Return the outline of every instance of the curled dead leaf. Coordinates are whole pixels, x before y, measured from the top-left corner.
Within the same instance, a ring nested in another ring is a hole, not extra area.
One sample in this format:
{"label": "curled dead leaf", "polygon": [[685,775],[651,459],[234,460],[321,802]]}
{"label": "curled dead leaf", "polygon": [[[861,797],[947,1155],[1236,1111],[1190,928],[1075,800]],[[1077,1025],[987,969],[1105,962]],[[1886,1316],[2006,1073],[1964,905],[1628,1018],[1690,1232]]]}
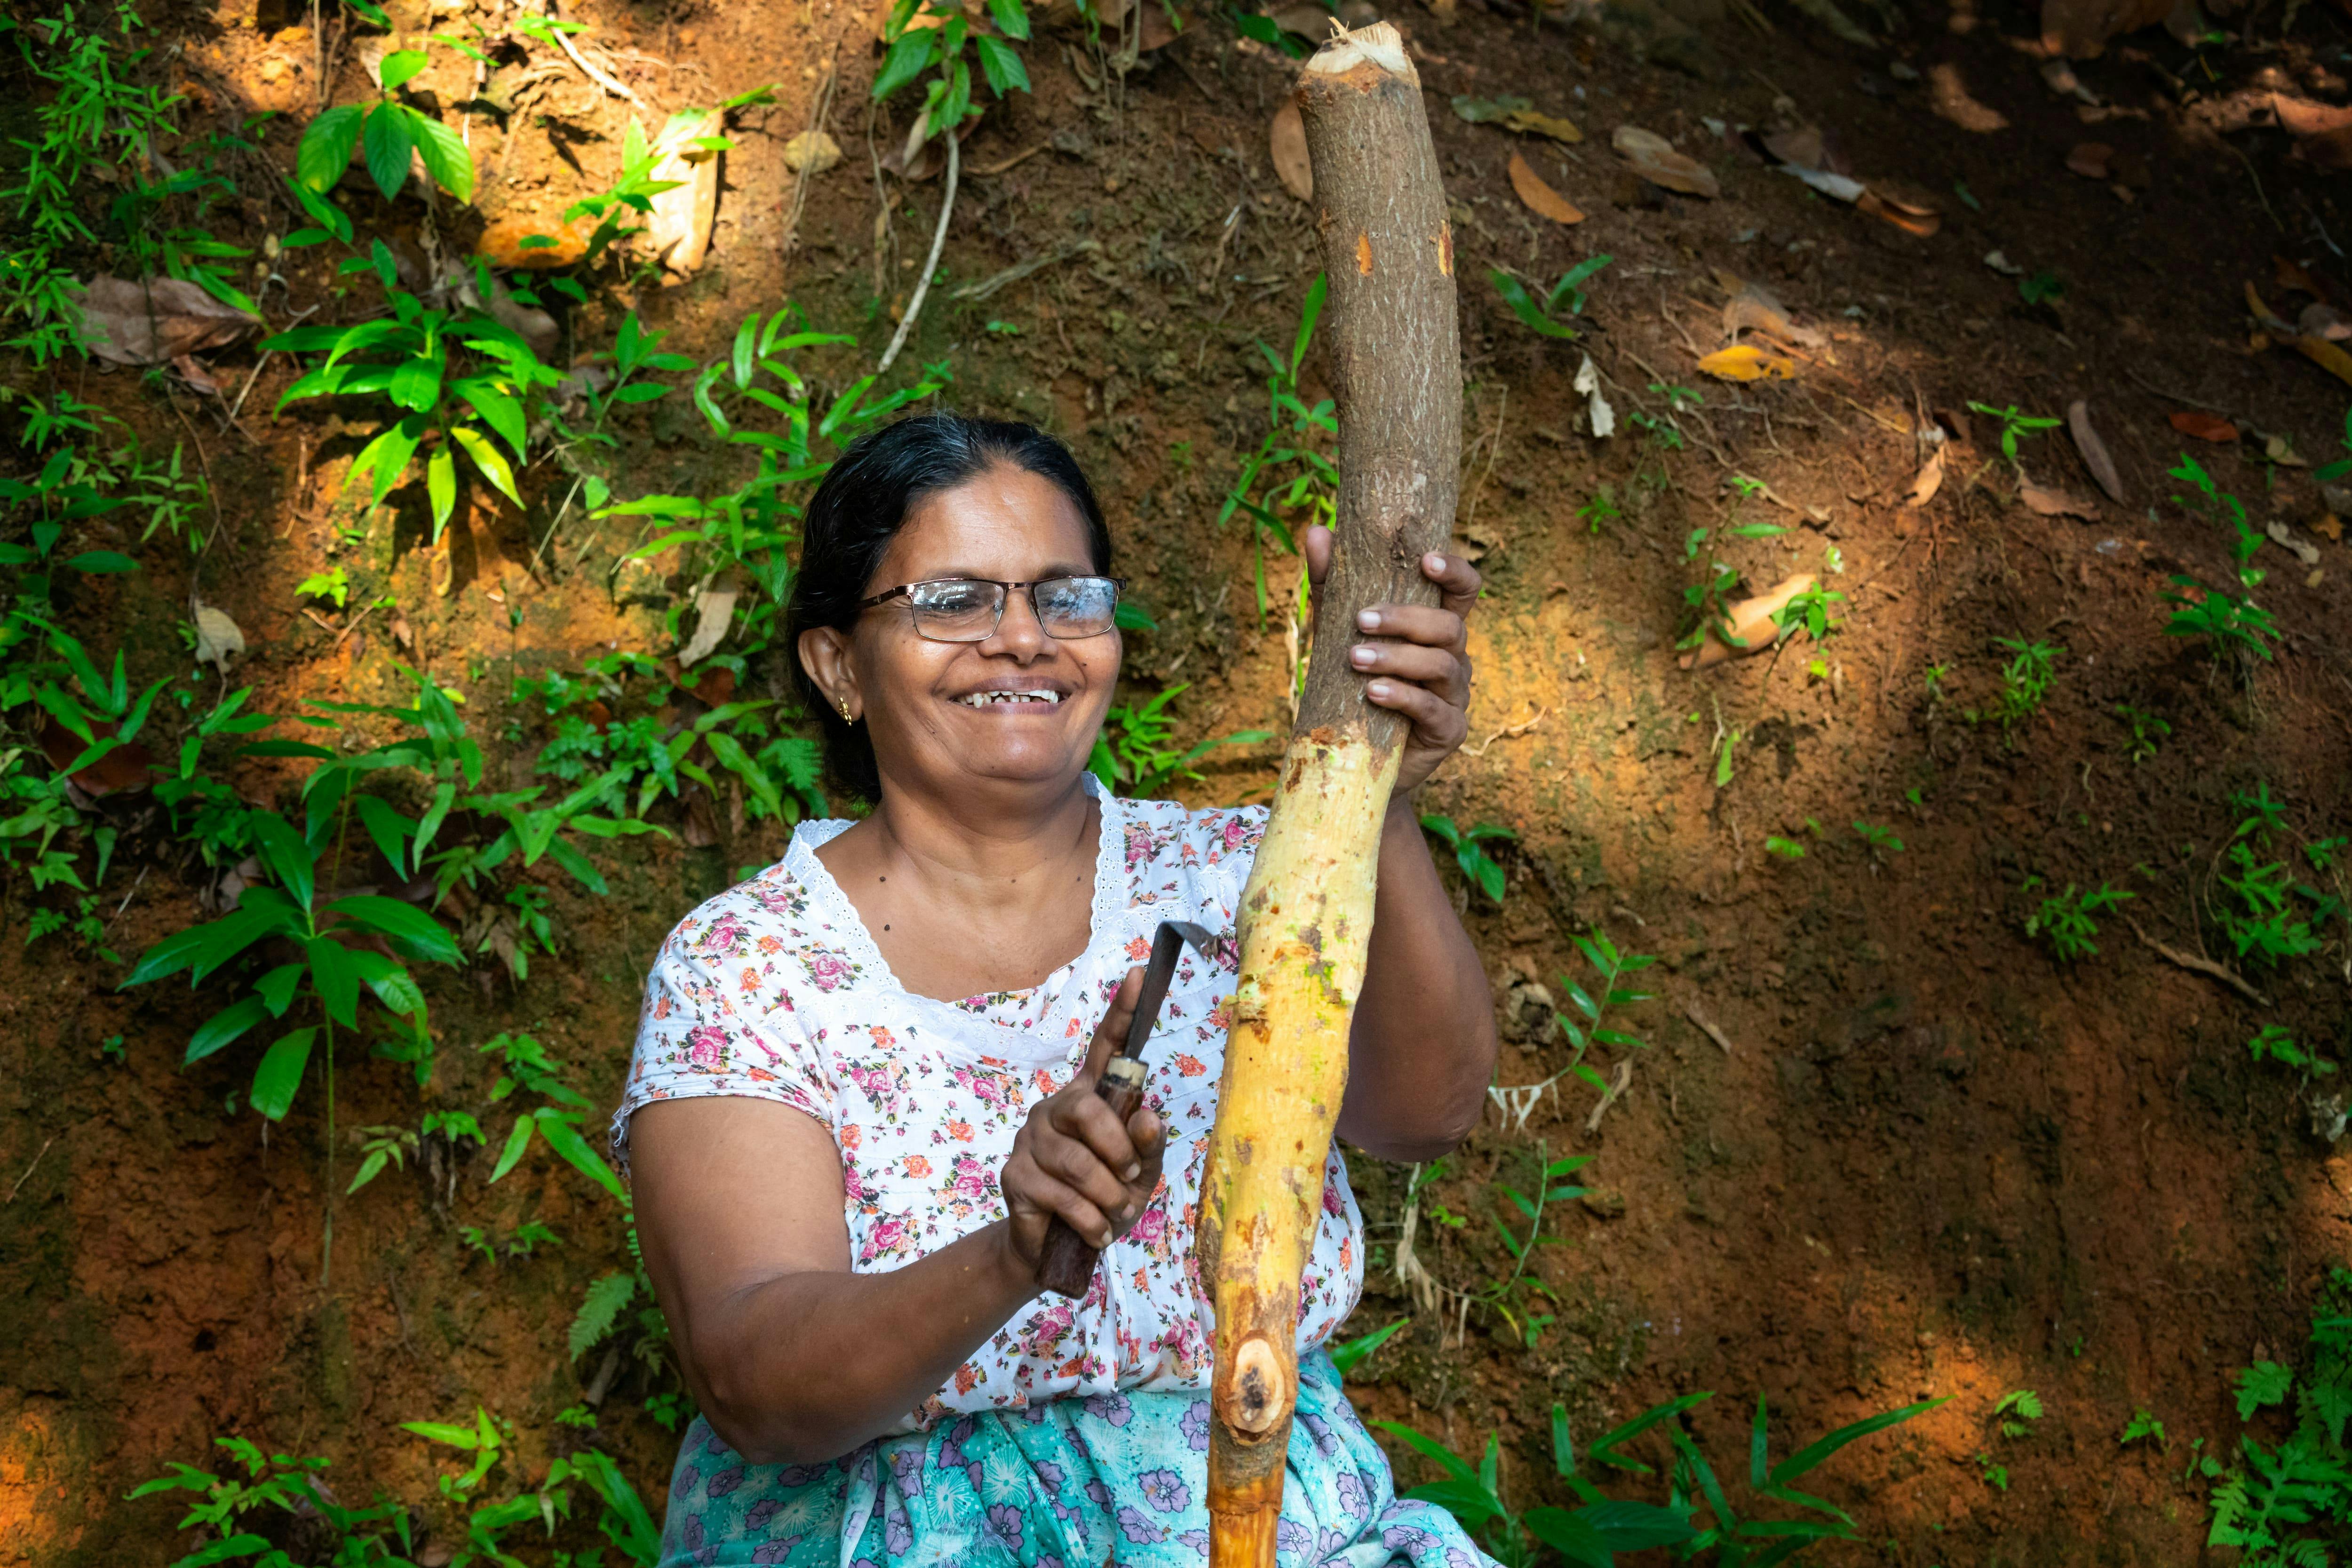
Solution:
{"label": "curled dead leaf", "polygon": [[1574,144],[1583,141],[1582,132],[1573,122],[1564,118],[1547,114],[1528,108],[1504,114],[1501,121],[1507,129],[1524,134],[1540,135],[1565,143]]}
{"label": "curled dead leaf", "polygon": [[2304,334],[2293,338],[2293,345],[2308,358],[2347,384],[2352,384],[2352,355],[2325,338]]}
{"label": "curled dead leaf", "polygon": [[1720,195],[1720,186],[1714,174],[1703,164],[1676,151],[1665,138],[1638,127],[1620,126],[1612,135],[1612,146],[1630,169],[1643,180],[1665,189],[1710,199]]}
{"label": "curled dead leaf", "polygon": [[1746,382],[1770,379],[1793,379],[1797,371],[1793,361],[1783,355],[1772,354],[1752,344],[1742,342],[1710,353],[1699,361],[1696,367],[1702,373],[1727,381]]}
{"label": "curled dead leaf", "polygon": [[2290,525],[2283,521],[2273,519],[2267,523],[2266,531],[2270,539],[2293,553],[2305,567],[2317,565],[2320,557],[2317,547],[2297,534]]}
{"label": "curled dead leaf", "polygon": [[1940,212],[1919,199],[1878,183],[1866,189],[1855,203],[1857,209],[1880,218],[1918,237],[1931,237],[1939,231],[1941,223]]}
{"label": "curled dead leaf", "polygon": [[2097,180],[2108,179],[2116,156],[2116,149],[2105,143],[2085,142],[2074,146],[2068,154],[2065,163],[2070,171],[2084,177]]}
{"label": "curled dead leaf", "polygon": [[2119,474],[2106,447],[2091,423],[2085,400],[2076,400],[2070,405],[2067,416],[2069,431],[2086,468],[2103,490],[2116,502],[2123,503],[2125,497]]}
{"label": "curled dead leaf", "polygon": [[2311,525],[2313,531],[2331,541],[2340,541],[2343,530],[2341,521],[2332,513],[2324,515]]}
{"label": "curled dead leaf", "polygon": [[714,652],[725,637],[740,595],[740,586],[723,579],[698,592],[695,600],[697,621],[692,637],[677,655],[679,666],[690,668]]}
{"label": "curled dead leaf", "polygon": [[1312,201],[1314,182],[1300,111],[1295,100],[1286,99],[1272,119],[1269,136],[1269,153],[1277,175],[1286,190],[1301,201]]}
{"label": "curled dead leaf", "polygon": [[1907,489],[1903,505],[1907,510],[1924,506],[1937,493],[1945,476],[1945,448],[1938,445],[1930,454],[1919,469]]}
{"label": "curled dead leaf", "polygon": [[709,252],[715,216],[719,177],[720,152],[699,144],[720,134],[725,118],[720,111],[693,109],[674,113],[652,145],[657,163],[650,176],[653,181],[676,183],[653,196],[643,242],[657,263],[680,279],[698,271]]}
{"label": "curled dead leaf", "polygon": [[1759,284],[1741,283],[1725,306],[1723,317],[1723,336],[1735,341],[1742,331],[1755,330],[1812,350],[1826,347],[1827,339],[1819,330],[1795,324],[1782,304]]}
{"label": "curled dead leaf", "polygon": [[246,652],[247,641],[236,622],[224,612],[191,597],[191,615],[195,629],[194,657],[198,663],[212,663],[219,674],[226,675],[229,658]]}
{"label": "curled dead leaf", "polygon": [[2280,288],[2307,294],[2323,302],[2332,300],[2332,293],[2319,279],[2302,265],[2282,256],[2274,255],[2275,281]]}
{"label": "curled dead leaf", "polygon": [[1683,655],[1677,662],[1683,669],[1703,668],[1738,658],[1752,656],[1773,647],[1780,631],[1771,617],[1793,597],[1815,585],[1818,580],[1812,574],[1799,574],[1782,581],[1763,595],[1732,604],[1726,608],[1731,633],[1743,646],[1736,647],[1722,638],[1720,628],[1709,626],[1706,640],[1700,647]]}
{"label": "curled dead leaf", "polygon": [[2098,514],[2093,503],[2055,489],[2041,486],[2029,479],[2021,483],[2019,493],[2021,500],[2036,514],[2047,517],[2066,516],[2095,520]]}
{"label": "curled dead leaf", "polygon": [[202,350],[222,346],[262,326],[257,317],[217,300],[194,282],[167,277],[134,280],[99,275],[80,289],[84,348],[99,358],[116,363],[142,366],[165,363]]}
{"label": "curled dead leaf", "polygon": [[1526,205],[1539,216],[1563,225],[1581,223],[1587,216],[1545,182],[1524,158],[1515,152],[1508,162],[1508,175],[1515,192]]}
{"label": "curled dead leaf", "polygon": [[2219,444],[2235,443],[2240,437],[2239,428],[2229,420],[2202,410],[2176,410],[2169,416],[2169,423],[2176,431],[2193,438]]}
{"label": "curled dead leaf", "polygon": [[1768,133],[1759,138],[1764,150],[1781,163],[1809,169],[1819,169],[1824,165],[1825,142],[1822,132],[1817,126],[1806,125],[1796,129]]}
{"label": "curled dead leaf", "polygon": [[1573,389],[1588,398],[1588,416],[1591,432],[1596,439],[1607,439],[1614,434],[1616,421],[1613,409],[1602,394],[1598,368],[1590,355],[1585,354],[1573,384]]}

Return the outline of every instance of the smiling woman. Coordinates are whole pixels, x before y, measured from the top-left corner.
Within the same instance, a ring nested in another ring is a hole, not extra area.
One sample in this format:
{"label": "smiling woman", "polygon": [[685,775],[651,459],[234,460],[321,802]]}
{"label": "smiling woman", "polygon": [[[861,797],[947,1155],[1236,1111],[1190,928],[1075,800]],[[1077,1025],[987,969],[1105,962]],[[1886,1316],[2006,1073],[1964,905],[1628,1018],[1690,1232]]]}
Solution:
{"label": "smiling woman", "polygon": [[[876,433],[844,456],[812,500],[790,614],[803,698],[823,718],[836,784],[875,804],[864,821],[803,824],[783,860],[694,911],[672,933],[655,966],[614,1143],[633,1171],[645,1252],[701,1412],[681,1451],[665,1535],[665,1563],[1082,1564],[1194,1562],[1206,1552],[1208,1317],[1189,1267],[1237,956],[1232,933],[1265,813],[1110,799],[1086,769],[1120,672],[1109,533],[1090,485],[1061,443],[1029,426],[929,416]],[[1412,725],[1383,840],[1368,978],[1350,1036],[1340,1134],[1382,1157],[1424,1159],[1455,1143],[1477,1119],[1496,1048],[1485,979],[1417,830],[1411,793],[1460,742],[1469,676],[1463,620],[1479,584],[1466,562],[1429,557],[1443,605],[1369,610],[1351,666]],[[1363,1269],[1363,1226],[1335,1151],[1300,1290],[1298,1405],[1279,1534],[1283,1563],[1474,1564],[1486,1561],[1443,1510],[1395,1498],[1386,1461],[1350,1410],[1323,1345],[1355,1305]],[[1156,1080],[1124,1121],[1092,1089],[1133,1016],[1151,932],[1171,918],[1215,934],[1214,957],[1181,960],[1146,1052]],[[1075,1300],[1040,1291],[1040,1249],[1055,1217],[1104,1252],[1087,1291]],[[1328,533],[1304,541],[1317,582],[1330,563]]]}

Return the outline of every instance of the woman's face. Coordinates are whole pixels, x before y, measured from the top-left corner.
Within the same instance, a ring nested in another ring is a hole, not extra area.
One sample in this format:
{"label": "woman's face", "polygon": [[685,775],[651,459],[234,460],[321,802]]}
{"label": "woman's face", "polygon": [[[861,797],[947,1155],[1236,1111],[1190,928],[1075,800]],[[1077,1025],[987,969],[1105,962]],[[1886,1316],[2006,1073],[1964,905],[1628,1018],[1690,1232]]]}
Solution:
{"label": "woman's face", "polygon": [[[826,630],[807,634],[802,650],[820,685],[869,725],[881,774],[888,786],[945,795],[983,780],[1008,785],[1067,786],[1085,767],[1116,685],[1123,647],[1117,630],[1066,641],[1044,632],[1026,590],[1014,590],[992,637],[976,643],[931,642],[917,634],[903,598],[868,609],[847,637]],[[864,593],[872,595],[910,583],[956,576],[1024,583],[1097,572],[1084,521],[1072,500],[1049,480],[1019,468],[993,466],[961,485],[924,499],[912,509]]]}

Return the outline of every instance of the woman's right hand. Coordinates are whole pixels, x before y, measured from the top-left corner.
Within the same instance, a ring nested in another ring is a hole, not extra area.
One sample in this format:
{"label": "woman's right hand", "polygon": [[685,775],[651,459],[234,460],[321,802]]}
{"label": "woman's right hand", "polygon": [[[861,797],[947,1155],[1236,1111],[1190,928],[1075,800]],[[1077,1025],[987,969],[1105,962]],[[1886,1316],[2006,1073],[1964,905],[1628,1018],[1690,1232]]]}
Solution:
{"label": "woman's right hand", "polygon": [[1165,1140],[1160,1119],[1147,1106],[1139,1106],[1123,1123],[1094,1090],[1103,1068],[1127,1035],[1139,999],[1143,970],[1130,969],[1093,1037],[1085,1065],[1068,1085],[1033,1108],[1001,1173],[1012,1264],[1024,1279],[1034,1279],[1051,1220],[1058,1215],[1088,1244],[1104,1248],[1135,1224],[1159,1184]]}

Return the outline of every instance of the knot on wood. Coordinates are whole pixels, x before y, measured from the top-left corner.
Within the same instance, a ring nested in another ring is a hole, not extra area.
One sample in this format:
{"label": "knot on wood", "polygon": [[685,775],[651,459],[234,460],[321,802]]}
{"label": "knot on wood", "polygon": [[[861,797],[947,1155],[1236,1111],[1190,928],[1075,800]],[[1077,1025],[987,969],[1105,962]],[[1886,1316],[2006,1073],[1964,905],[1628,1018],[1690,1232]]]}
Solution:
{"label": "knot on wood", "polygon": [[1288,1415],[1290,1406],[1288,1382],[1277,1352],[1264,1337],[1255,1335],[1244,1342],[1236,1353],[1223,1412],[1227,1425],[1239,1433],[1253,1436],[1265,1436]]}

